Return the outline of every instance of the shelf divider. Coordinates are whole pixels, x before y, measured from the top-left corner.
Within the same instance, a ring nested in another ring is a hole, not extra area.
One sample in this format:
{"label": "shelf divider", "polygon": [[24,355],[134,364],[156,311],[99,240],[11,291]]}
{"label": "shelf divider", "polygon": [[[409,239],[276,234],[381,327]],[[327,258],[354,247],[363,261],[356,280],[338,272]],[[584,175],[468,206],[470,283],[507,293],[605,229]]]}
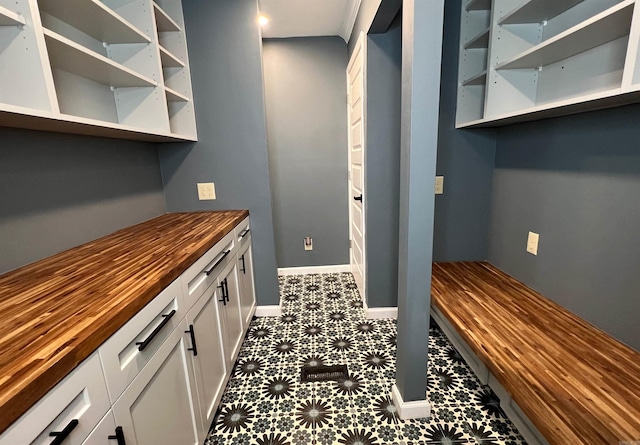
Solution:
{"label": "shelf divider", "polygon": [[95,81],[104,85],[115,87],[156,87],[158,83],[122,65],[92,51],[50,30],[43,29],[52,66]]}
{"label": "shelf divider", "polygon": [[156,23],[157,30],[160,32],[177,32],[181,31],[181,27],[155,2],[153,2],[154,12]]}
{"label": "shelf divider", "polygon": [[170,52],[163,47],[159,46],[160,51],[160,55],[163,68],[185,68],[185,63],[183,62]]}
{"label": "shelf divider", "polygon": [[496,65],[495,69],[511,69],[534,68],[551,64],[588,50],[617,39],[629,34],[630,24],[633,12],[634,0],[625,0],[619,4],[533,47],[515,56],[511,59]]}
{"label": "shelf divider", "polygon": [[0,26],[16,26],[25,25],[26,23],[25,19],[21,15],[1,6],[0,7]]}
{"label": "shelf divider", "polygon": [[463,80],[462,84],[463,86],[480,85],[484,85],[486,84],[486,80],[487,72],[486,70],[482,71],[482,72]]}
{"label": "shelf divider", "polygon": [[103,42],[112,43],[150,43],[151,39],[141,31],[98,0],[38,0],[39,5],[42,11],[46,12],[81,31],[96,38]]}
{"label": "shelf divider", "polygon": [[489,42],[489,28],[487,28],[481,32],[481,33],[474,37],[470,40],[464,45],[464,49],[484,49],[488,48]]}
{"label": "shelf divider", "polygon": [[491,0],[471,0],[467,7],[466,8],[467,11],[490,10],[491,8]]}
{"label": "shelf divider", "polygon": [[188,102],[190,101],[188,97],[166,86],[165,85],[165,89],[167,100],[167,101],[172,102]]}
{"label": "shelf divider", "polygon": [[531,0],[522,6],[505,15],[498,23],[499,25],[510,24],[542,23],[545,20],[549,20],[557,16],[585,0]]}

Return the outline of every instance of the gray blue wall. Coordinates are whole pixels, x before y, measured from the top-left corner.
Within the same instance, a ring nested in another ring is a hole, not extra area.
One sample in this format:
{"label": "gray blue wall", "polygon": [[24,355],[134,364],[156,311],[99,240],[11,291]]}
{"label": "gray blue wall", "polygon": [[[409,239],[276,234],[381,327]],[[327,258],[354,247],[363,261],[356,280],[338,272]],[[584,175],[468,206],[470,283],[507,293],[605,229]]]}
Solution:
{"label": "gray blue wall", "polygon": [[[167,209],[171,211],[219,210],[226,209],[249,209],[251,215],[257,299],[260,305],[279,304],[276,262],[272,218],[263,88],[261,39],[257,23],[257,0],[218,0],[213,1],[186,1],[183,5],[187,35],[199,141],[195,143],[165,144],[159,150]],[[213,201],[198,201],[196,182],[215,182],[217,199]]]}
{"label": "gray blue wall", "polygon": [[462,261],[485,260],[488,255],[488,236],[491,199],[491,189],[495,150],[495,129],[455,129],[459,37],[460,31],[461,2],[457,0],[446,0],[445,5],[445,20],[443,42],[437,174],[445,177],[443,195],[436,195],[434,238],[434,261]]}
{"label": "gray blue wall", "polygon": [[161,214],[165,212],[165,208],[156,147],[151,143],[4,128],[0,128],[0,238],[0,274]]}
{"label": "gray blue wall", "polygon": [[366,191],[365,202],[366,221],[367,283],[367,303],[369,307],[397,307],[398,277],[398,258],[400,171],[400,138],[402,35],[401,12],[386,33],[369,35],[367,46],[366,146],[365,169]]}
{"label": "gray blue wall", "polygon": [[[640,330],[638,326],[640,278],[640,153],[637,142],[640,138],[640,104],[626,107],[503,127],[499,130],[493,188],[489,258],[490,262],[580,316],[640,351]],[[540,236],[538,257],[525,252],[528,231],[538,232]]]}
{"label": "gray blue wall", "polygon": [[[320,266],[349,263],[348,227],[349,221],[347,163],[347,118],[346,85],[347,46],[340,37],[315,37],[317,38],[272,39],[263,41],[263,52],[270,174],[273,200],[273,218],[277,263],[278,267]],[[303,242],[305,236],[313,237],[313,251],[305,251]]]}

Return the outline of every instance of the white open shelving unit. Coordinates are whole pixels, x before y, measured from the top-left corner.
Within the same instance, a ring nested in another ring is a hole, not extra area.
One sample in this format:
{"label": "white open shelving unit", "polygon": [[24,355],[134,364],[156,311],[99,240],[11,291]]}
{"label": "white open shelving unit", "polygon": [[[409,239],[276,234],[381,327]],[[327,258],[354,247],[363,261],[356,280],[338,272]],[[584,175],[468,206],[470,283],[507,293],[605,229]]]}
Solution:
{"label": "white open shelving unit", "polygon": [[0,125],[31,129],[154,141],[196,141],[197,137],[182,6],[180,0],[36,0],[0,0],[0,86]]}
{"label": "white open shelving unit", "polygon": [[640,39],[640,9],[633,0],[463,0],[461,27],[457,127],[494,126],[640,102],[640,68],[637,64]]}

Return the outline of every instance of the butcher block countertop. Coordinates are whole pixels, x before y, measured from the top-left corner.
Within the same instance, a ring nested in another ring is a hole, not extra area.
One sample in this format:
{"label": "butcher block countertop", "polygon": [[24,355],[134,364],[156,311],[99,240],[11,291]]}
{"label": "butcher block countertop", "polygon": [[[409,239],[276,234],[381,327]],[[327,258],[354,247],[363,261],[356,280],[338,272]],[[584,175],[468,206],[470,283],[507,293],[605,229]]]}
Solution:
{"label": "butcher block countertop", "polygon": [[0,276],[0,434],[60,381],[209,249],[249,215],[249,211],[230,211],[181,213],[170,213],[119,231]]}

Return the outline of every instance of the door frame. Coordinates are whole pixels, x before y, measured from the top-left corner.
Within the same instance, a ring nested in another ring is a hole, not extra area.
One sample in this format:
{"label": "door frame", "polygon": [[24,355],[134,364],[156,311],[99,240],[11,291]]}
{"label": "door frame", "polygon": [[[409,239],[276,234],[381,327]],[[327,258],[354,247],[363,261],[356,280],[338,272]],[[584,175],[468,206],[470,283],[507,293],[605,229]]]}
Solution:
{"label": "door frame", "polygon": [[362,222],[362,286],[358,289],[361,295],[364,308],[367,308],[366,287],[367,266],[366,255],[366,202],[367,198],[366,187],[366,135],[367,131],[366,120],[366,106],[367,102],[366,98],[367,82],[366,70],[367,62],[367,34],[362,30],[359,35],[348,63],[346,70],[347,94],[347,126],[348,144],[347,148],[348,154],[348,173],[347,194],[349,214],[349,259],[350,271],[353,272],[353,223],[352,198],[351,143],[352,139],[351,130],[351,101],[349,72],[355,61],[357,56],[361,57],[362,87],[362,93],[361,97],[362,109],[362,181],[362,191],[363,199],[361,203],[363,221]]}

